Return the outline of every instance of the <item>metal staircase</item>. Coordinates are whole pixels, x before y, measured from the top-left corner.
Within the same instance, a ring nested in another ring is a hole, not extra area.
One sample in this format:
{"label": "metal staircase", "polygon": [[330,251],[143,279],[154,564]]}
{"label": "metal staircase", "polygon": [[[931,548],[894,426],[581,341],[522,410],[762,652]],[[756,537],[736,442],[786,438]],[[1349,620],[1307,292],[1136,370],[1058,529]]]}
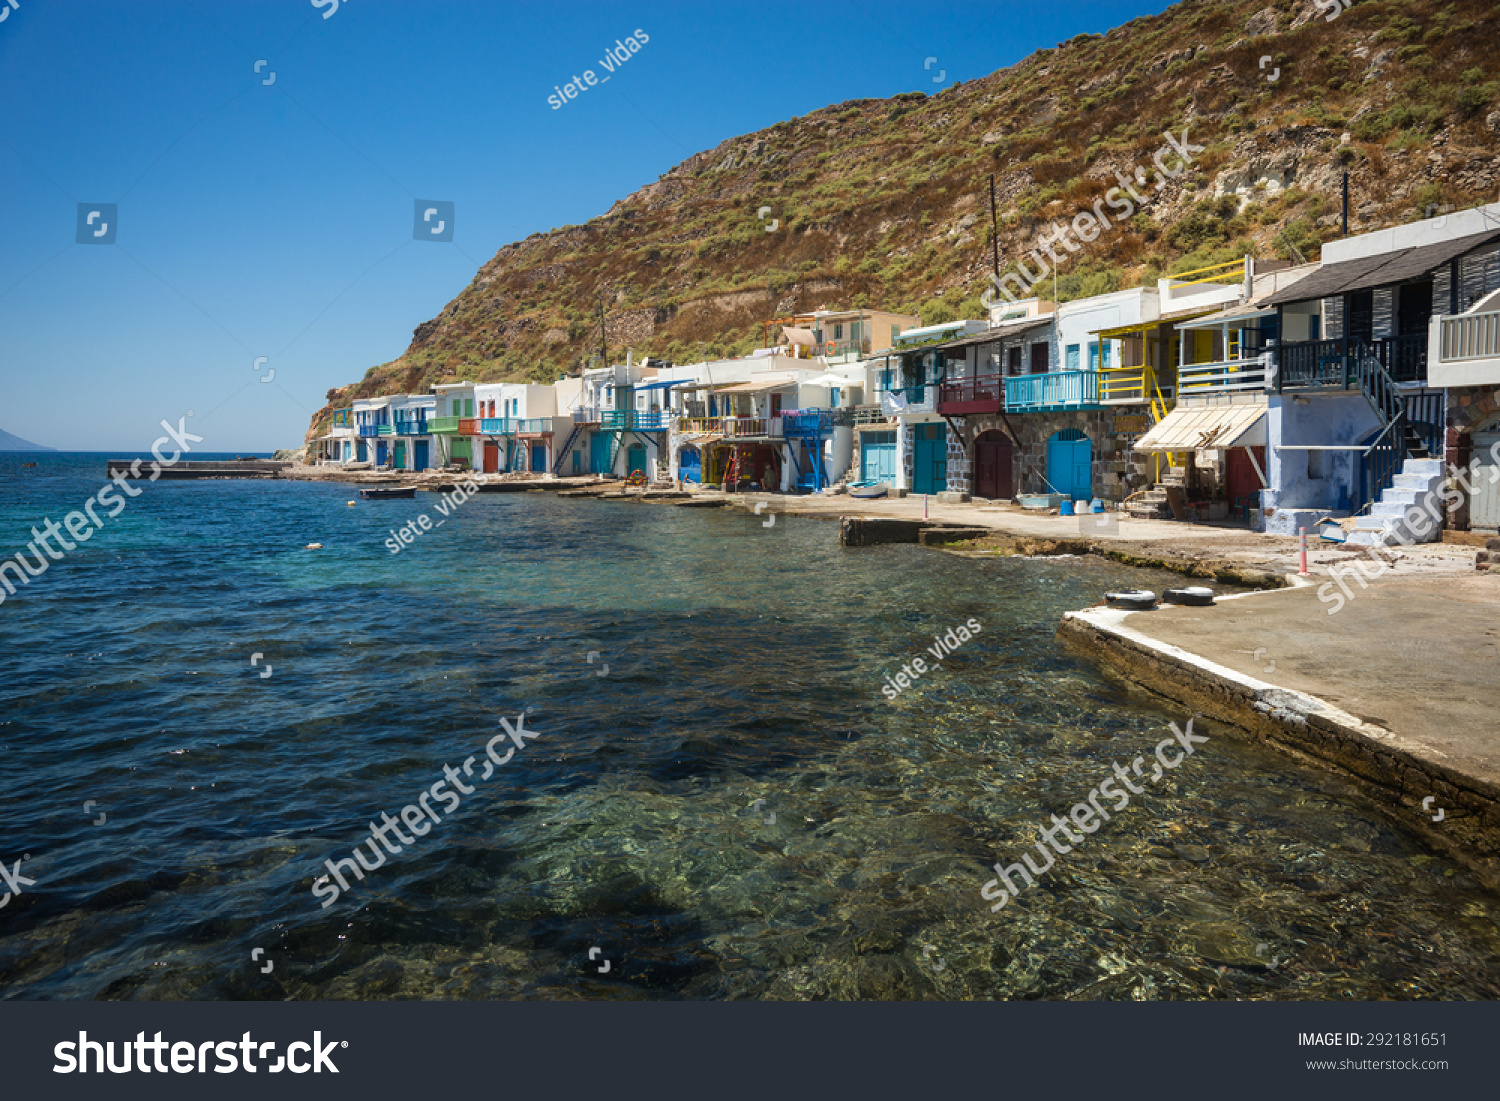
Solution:
{"label": "metal staircase", "polygon": [[572,431],[559,451],[552,471],[553,475],[561,475],[565,459],[570,452],[577,438],[586,426],[581,423],[575,423]]}

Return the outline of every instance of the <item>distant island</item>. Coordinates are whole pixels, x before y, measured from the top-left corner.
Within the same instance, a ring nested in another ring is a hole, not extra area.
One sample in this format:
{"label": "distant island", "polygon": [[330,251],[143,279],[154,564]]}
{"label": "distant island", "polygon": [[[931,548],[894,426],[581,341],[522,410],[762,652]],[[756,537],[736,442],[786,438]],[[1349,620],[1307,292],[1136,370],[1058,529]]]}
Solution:
{"label": "distant island", "polygon": [[0,429],[0,451],[55,451],[56,449],[36,444],[4,431]]}

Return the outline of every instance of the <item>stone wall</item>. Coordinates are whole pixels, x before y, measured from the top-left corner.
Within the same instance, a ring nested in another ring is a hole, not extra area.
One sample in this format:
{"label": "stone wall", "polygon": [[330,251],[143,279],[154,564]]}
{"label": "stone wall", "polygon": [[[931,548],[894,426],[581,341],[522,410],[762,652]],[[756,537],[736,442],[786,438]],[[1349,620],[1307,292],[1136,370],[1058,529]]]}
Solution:
{"label": "stone wall", "polygon": [[[1132,451],[1134,440],[1144,433],[1135,430],[1115,432],[1114,421],[1117,416],[1140,416],[1145,408],[1121,407],[1108,410],[1073,410],[1038,413],[1009,413],[1006,417],[970,415],[963,419],[965,436],[971,443],[966,452],[955,439],[950,442],[948,490],[972,493],[972,441],[985,431],[996,430],[1012,438],[1014,445],[1012,465],[1019,493],[1050,492],[1045,478],[1047,441],[1056,433],[1071,428],[1082,432],[1093,444],[1093,493],[1099,499],[1120,502],[1127,496],[1152,484],[1152,455]],[[964,452],[956,465],[954,450]]]}

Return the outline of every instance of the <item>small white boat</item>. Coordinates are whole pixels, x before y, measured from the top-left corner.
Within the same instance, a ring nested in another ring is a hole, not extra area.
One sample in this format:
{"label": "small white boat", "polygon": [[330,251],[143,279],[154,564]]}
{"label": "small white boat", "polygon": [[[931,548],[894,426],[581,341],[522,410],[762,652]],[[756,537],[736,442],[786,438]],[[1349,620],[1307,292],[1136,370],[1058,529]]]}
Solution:
{"label": "small white boat", "polygon": [[885,483],[874,481],[851,483],[848,487],[849,496],[860,499],[875,499],[885,497],[889,491],[889,487]]}

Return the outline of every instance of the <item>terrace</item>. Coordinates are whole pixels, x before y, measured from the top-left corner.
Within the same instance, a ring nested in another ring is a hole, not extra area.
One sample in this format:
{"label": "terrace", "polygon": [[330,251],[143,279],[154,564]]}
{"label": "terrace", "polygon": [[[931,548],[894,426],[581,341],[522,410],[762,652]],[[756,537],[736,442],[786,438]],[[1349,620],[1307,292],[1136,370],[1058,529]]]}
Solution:
{"label": "terrace", "polygon": [[1099,390],[1099,370],[1072,370],[1009,377],[1004,380],[1006,410],[1019,412],[1095,408],[1100,407]]}
{"label": "terrace", "polygon": [[1426,333],[1368,340],[1341,338],[1284,343],[1275,350],[1278,362],[1277,390],[1328,387],[1344,389],[1357,388],[1361,362],[1374,359],[1396,383],[1426,383],[1429,337]]}

